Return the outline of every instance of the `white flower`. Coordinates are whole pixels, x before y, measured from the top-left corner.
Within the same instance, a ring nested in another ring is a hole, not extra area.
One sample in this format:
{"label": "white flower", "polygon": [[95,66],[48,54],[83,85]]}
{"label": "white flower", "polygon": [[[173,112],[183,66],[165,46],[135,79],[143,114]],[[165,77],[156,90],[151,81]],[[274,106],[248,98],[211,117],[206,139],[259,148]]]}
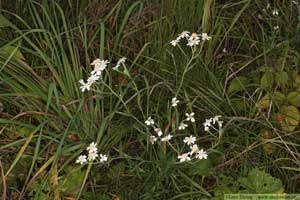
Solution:
{"label": "white flower", "polygon": [[122,57],[122,58],[118,60],[117,64],[124,64],[127,58],[126,57]]}
{"label": "white flower", "polygon": [[191,114],[187,113],[185,114],[187,117],[186,121],[187,120],[188,121],[195,122],[194,113],[195,112],[189,113]]}
{"label": "white flower", "polygon": [[292,3],[296,5],[300,5],[299,4],[297,1],[293,0]]}
{"label": "white flower", "polygon": [[204,129],[205,132],[207,132],[211,129],[207,126],[205,126]]}
{"label": "white flower", "polygon": [[200,41],[199,35],[196,33],[192,33],[192,35],[188,38],[188,42],[187,45],[190,46],[194,46],[199,45]]}
{"label": "white flower", "polygon": [[150,143],[153,144],[157,141],[157,137],[156,137],[152,135],[150,137]]}
{"label": "white flower", "polygon": [[95,142],[93,142],[86,148],[89,153],[93,152],[97,153],[98,150],[97,145]]}
{"label": "white flower", "polygon": [[209,131],[209,127],[213,126],[212,125],[211,122],[212,124],[213,118],[209,118],[211,119],[206,119],[204,123],[203,122],[204,128],[204,129],[207,133]]}
{"label": "white flower", "polygon": [[200,41],[201,40],[189,40],[187,44],[187,45],[193,47],[191,46],[195,46],[199,45]]}
{"label": "white flower", "polygon": [[145,122],[146,125],[149,126],[154,124],[154,120],[150,117],[148,117],[148,118]]}
{"label": "white flower", "polygon": [[214,124],[218,122],[221,117],[221,115],[218,115],[212,118],[212,123]]}
{"label": "white flower", "polygon": [[170,43],[172,46],[176,46],[180,41],[181,39],[186,38],[188,39],[190,36],[190,32],[186,31],[182,31],[184,32],[180,33],[176,39],[171,41]]}
{"label": "white flower", "polygon": [[272,12],[273,15],[277,15],[278,16],[279,15],[279,11],[276,9],[275,8]]}
{"label": "white flower", "polygon": [[89,91],[90,90],[90,86],[92,86],[87,82],[86,84],[82,79],[80,80],[79,81],[80,85],[81,84],[80,88],[83,93],[86,89],[87,90]]}
{"label": "white flower", "polygon": [[88,160],[91,161],[95,160],[98,156],[97,151],[90,151],[88,154]]}
{"label": "white flower", "polygon": [[155,128],[154,130],[157,134],[159,137],[163,135],[163,133],[161,129],[159,128]]}
{"label": "white flower", "polygon": [[201,150],[197,152],[196,158],[201,160],[202,159],[207,159],[208,155],[207,156],[207,152],[202,149]]}
{"label": "white flower", "polygon": [[206,119],[204,123],[202,124],[206,127],[210,127],[212,122],[212,121],[211,117],[210,119]]}
{"label": "white flower", "polygon": [[180,101],[176,99],[178,98],[174,97],[173,97],[171,102],[172,106],[172,107],[176,107],[177,105]]}
{"label": "white flower", "polygon": [[103,60],[98,59],[94,60],[91,64],[92,65],[94,65],[94,70],[90,73],[93,74],[101,75],[102,71],[108,66],[106,65],[110,62],[107,60]]}
{"label": "white flower", "polygon": [[103,154],[100,154],[100,162],[102,163],[107,161],[108,159],[107,155]]}
{"label": "white flower", "polygon": [[177,40],[179,40],[183,38],[189,38],[190,36],[190,32],[188,31],[183,31],[182,34],[181,32],[177,38]]}
{"label": "white flower", "polygon": [[76,163],[80,163],[81,165],[87,162],[87,156],[85,155],[80,155],[76,161]]}
{"label": "white flower", "polygon": [[123,58],[119,59],[115,67],[113,67],[113,70],[117,70],[120,66],[120,65],[125,63],[126,59],[126,57],[121,57]]}
{"label": "white flower", "polygon": [[179,42],[179,40],[173,40],[169,43],[173,46],[176,46]]}
{"label": "white flower", "polygon": [[207,40],[207,41],[211,39],[213,37],[208,36],[208,34],[207,33],[203,33],[202,32],[201,37],[203,41]]}
{"label": "white flower", "polygon": [[187,126],[188,128],[188,125],[182,122],[181,121],[179,128],[177,129],[182,130],[184,130]]}
{"label": "white flower", "polygon": [[189,147],[191,148],[190,155],[193,155],[194,153],[198,153],[199,149],[197,145],[195,143],[194,145]]}
{"label": "white flower", "polygon": [[185,137],[184,142],[185,143],[188,145],[194,144],[196,140],[196,137],[195,137],[191,135],[190,137]]}
{"label": "white flower", "polygon": [[99,81],[100,75],[94,74],[93,74],[88,78],[87,83],[91,85],[97,81],[98,79]]}
{"label": "white flower", "polygon": [[227,52],[226,48],[223,48],[222,52],[224,53],[228,53]]}
{"label": "white flower", "polygon": [[162,138],[161,139],[162,142],[165,142],[171,140],[171,139],[173,136],[169,134],[168,135]]}
{"label": "white flower", "polygon": [[221,130],[223,123],[223,121],[218,121],[219,130],[220,128]]}
{"label": "white flower", "polygon": [[279,29],[279,26],[278,25],[273,27],[275,31]]}
{"label": "white flower", "polygon": [[190,161],[192,159],[189,157],[189,153],[185,153],[183,154],[178,156],[178,159],[180,159],[180,162]]}

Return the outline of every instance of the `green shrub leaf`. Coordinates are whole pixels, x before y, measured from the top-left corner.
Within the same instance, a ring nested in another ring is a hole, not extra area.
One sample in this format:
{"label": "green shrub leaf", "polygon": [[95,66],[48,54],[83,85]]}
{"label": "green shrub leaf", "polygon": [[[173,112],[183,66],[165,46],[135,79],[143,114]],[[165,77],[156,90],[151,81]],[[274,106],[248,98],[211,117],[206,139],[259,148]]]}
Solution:
{"label": "green shrub leaf", "polygon": [[270,72],[266,72],[266,74],[265,72],[261,79],[261,87],[265,88],[267,89],[272,87],[274,81],[273,76],[274,75]]}
{"label": "green shrub leaf", "polygon": [[247,177],[239,177],[238,181],[245,190],[244,192],[251,193],[261,194],[270,193],[283,193],[284,189],[281,180],[273,177],[269,174],[264,172],[257,169],[254,169],[249,172]]}
{"label": "green shrub leaf", "polygon": [[275,78],[277,84],[280,85],[286,85],[288,81],[288,76],[287,72],[283,71],[282,72],[276,73]]}
{"label": "green shrub leaf", "polygon": [[241,91],[245,89],[246,85],[248,82],[246,78],[242,76],[239,76],[235,78],[231,81],[227,90],[228,94],[236,93],[237,92]]}
{"label": "green shrub leaf", "polygon": [[300,107],[300,92],[290,92],[287,96],[287,101],[292,105],[297,106],[295,107]]}
{"label": "green shrub leaf", "polygon": [[290,132],[294,131],[297,126],[298,126],[300,117],[299,112],[299,110],[294,106],[282,106],[279,112],[279,113],[276,114],[277,121],[278,121],[280,125],[282,130],[289,132]]}

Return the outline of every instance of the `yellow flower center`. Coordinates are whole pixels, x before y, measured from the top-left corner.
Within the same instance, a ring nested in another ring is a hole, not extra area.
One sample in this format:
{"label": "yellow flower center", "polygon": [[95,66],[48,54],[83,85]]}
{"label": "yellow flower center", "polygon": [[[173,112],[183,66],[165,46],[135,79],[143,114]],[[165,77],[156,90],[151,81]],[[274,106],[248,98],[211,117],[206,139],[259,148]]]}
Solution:
{"label": "yellow flower center", "polygon": [[192,33],[191,37],[194,39],[197,37],[197,33]]}

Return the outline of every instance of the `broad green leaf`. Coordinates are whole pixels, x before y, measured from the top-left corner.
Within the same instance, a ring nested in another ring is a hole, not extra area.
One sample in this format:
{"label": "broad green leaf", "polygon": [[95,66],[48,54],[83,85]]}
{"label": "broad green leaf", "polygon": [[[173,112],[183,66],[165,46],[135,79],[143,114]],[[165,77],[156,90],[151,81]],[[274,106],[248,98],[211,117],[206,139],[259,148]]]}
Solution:
{"label": "broad green leaf", "polygon": [[245,190],[244,192],[249,193],[261,194],[272,193],[283,193],[284,189],[281,180],[273,177],[269,174],[264,172],[257,169],[254,169],[249,172],[247,177],[242,177],[238,178],[238,181]]}
{"label": "broad green leaf", "polygon": [[273,97],[272,95],[272,100],[278,105],[283,104],[286,98],[285,95],[280,92],[276,92],[278,91],[274,92]]}
{"label": "broad green leaf", "polygon": [[261,87],[268,89],[272,87],[273,85],[274,80],[273,78],[273,74],[271,72],[268,72],[264,73],[264,74],[261,79]]}
{"label": "broad green leaf", "polygon": [[69,166],[70,172],[70,173],[65,176],[63,180],[62,178],[63,183],[62,184],[62,191],[68,194],[72,194],[72,193],[80,188],[82,180],[83,180],[85,174],[84,170],[83,172],[80,168],[73,169],[70,167]]}
{"label": "broad green leaf", "polygon": [[261,99],[256,103],[256,107],[260,109],[268,109],[271,103],[271,101],[277,105],[279,105],[283,104],[285,100],[285,95],[280,92],[274,92],[272,95],[268,93],[269,94],[267,94]]}
{"label": "broad green leaf", "polygon": [[300,107],[300,92],[290,92],[287,96],[287,101],[292,105],[297,106],[295,107]]}
{"label": "broad green leaf", "polygon": [[248,81],[247,80],[246,78],[242,76],[239,76],[235,78],[231,81],[227,90],[228,94],[234,93],[244,90]]}
{"label": "broad green leaf", "polygon": [[277,84],[283,86],[281,85],[286,85],[288,81],[289,78],[287,72],[283,71],[279,72],[275,74],[275,79]]}
{"label": "broad green leaf", "polygon": [[271,101],[269,94],[266,95],[256,103],[256,107],[260,109],[265,109],[269,108]]}
{"label": "broad green leaf", "polygon": [[289,132],[290,132],[294,131],[297,126],[298,126],[300,118],[299,111],[295,106],[282,106],[279,112],[279,113],[276,114],[276,118],[280,125],[282,130]]}

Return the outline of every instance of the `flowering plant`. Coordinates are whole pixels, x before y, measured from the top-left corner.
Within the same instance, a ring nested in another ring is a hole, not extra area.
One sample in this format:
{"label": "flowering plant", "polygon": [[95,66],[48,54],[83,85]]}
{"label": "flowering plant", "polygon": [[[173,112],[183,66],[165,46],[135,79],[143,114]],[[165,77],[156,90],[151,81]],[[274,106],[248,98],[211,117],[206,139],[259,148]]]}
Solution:
{"label": "flowering plant", "polygon": [[[149,142],[153,145],[156,143],[162,143],[165,151],[166,151],[166,145],[169,144],[170,146],[178,155],[177,157],[180,163],[197,159],[199,160],[208,158],[208,152],[201,148],[201,150],[196,143],[197,139],[194,135],[185,136],[181,144],[185,146],[187,145],[189,151],[184,153],[180,153],[172,144],[172,140],[176,138],[182,138],[182,131],[186,129],[190,125],[196,122],[195,112],[185,113],[185,118],[178,123],[174,122],[176,127],[170,131],[167,127],[163,133],[162,129],[159,126],[160,123],[156,123],[150,115],[145,121],[145,125],[151,128],[150,131]],[[217,116],[205,120],[203,124],[205,132],[209,132],[213,130],[219,132],[221,131],[222,127],[223,121],[220,120],[221,116],[217,114]],[[175,108],[180,101],[175,96],[171,101],[171,108]],[[217,128],[213,125],[218,124]]]}

